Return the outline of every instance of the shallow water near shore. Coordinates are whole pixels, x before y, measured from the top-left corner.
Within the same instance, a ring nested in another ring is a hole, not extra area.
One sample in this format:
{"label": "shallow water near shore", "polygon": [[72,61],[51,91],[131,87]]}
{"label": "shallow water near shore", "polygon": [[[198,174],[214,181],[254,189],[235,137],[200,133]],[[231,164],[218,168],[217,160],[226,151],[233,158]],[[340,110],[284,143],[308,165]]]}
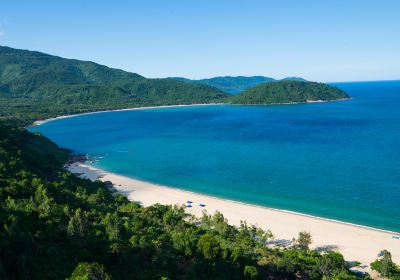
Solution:
{"label": "shallow water near shore", "polygon": [[244,202],[282,209],[394,231],[400,230],[400,81],[384,82],[342,83],[335,84],[349,93],[354,99],[327,103],[265,106],[231,106],[225,105],[167,108],[102,113],[62,119],[29,128],[33,131],[39,131],[60,145],[91,156],[100,168],[116,173],[160,184]]}

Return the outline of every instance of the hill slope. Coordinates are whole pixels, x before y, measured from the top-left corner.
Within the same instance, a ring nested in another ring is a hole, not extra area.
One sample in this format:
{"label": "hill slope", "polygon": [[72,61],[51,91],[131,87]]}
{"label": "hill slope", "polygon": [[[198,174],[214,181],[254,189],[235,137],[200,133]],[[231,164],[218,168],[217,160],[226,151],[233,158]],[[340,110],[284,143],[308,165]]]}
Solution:
{"label": "hill slope", "polygon": [[250,76],[252,77],[238,76],[235,77],[227,76],[224,77],[217,77],[206,79],[194,80],[183,78],[172,78],[174,79],[186,82],[186,83],[199,84],[204,84],[215,87],[227,93],[232,94],[236,94],[242,91],[259,84],[272,81],[276,81],[272,78],[260,76]]}
{"label": "hill slope", "polygon": [[307,249],[308,243],[299,239],[290,248],[268,247],[264,243],[272,237],[270,233],[244,223],[239,227],[230,226],[220,213],[194,220],[185,213],[183,208],[156,204],[149,207],[143,207],[120,194],[114,193],[103,183],[80,179],[63,169],[63,164],[68,154],[40,135],[30,133],[21,128],[5,126],[0,123],[0,279],[67,279],[73,280],[92,279],[105,280],[142,279],[297,279],[299,275],[304,279],[357,279],[347,267],[341,254],[333,252],[322,254]]}
{"label": "hill slope", "polygon": [[217,89],[207,85],[197,84],[190,84],[170,79],[148,79],[136,74],[108,67],[91,62],[62,58],[38,52],[14,49],[0,46],[0,117],[15,116],[23,111],[25,116],[28,112],[31,119],[47,117],[63,114],[110,109],[145,106],[160,105],[206,103],[214,102],[227,97],[228,95]]}
{"label": "hill slope", "polygon": [[228,103],[235,104],[260,104],[293,103],[299,103],[313,101],[326,101],[350,98],[346,93],[336,87],[321,83],[312,82],[290,81],[278,81],[280,82],[267,83],[259,85],[228,99]]}
{"label": "hill slope", "polygon": [[[194,80],[178,77],[172,79],[183,81],[189,83],[200,84],[204,84],[212,86],[217,88],[227,93],[235,95],[243,91],[260,84],[268,82],[280,81],[273,78],[261,76],[252,76],[248,77],[244,76],[225,76],[223,77],[217,77],[206,79]],[[288,77],[281,80],[303,81],[307,81],[302,78],[296,77]]]}

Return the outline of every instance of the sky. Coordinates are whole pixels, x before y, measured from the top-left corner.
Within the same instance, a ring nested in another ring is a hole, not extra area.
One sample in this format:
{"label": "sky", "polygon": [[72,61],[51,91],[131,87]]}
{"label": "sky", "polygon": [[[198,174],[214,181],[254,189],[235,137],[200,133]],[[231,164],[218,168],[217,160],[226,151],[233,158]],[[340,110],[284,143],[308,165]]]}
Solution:
{"label": "sky", "polygon": [[277,78],[296,76],[322,82],[400,79],[400,0],[283,0],[277,1],[259,0],[150,0],[112,1],[92,0],[42,1],[0,0],[0,45],[39,51],[68,58],[94,61],[114,68],[118,68],[152,78],[170,77],[205,78],[217,76],[260,75]]}

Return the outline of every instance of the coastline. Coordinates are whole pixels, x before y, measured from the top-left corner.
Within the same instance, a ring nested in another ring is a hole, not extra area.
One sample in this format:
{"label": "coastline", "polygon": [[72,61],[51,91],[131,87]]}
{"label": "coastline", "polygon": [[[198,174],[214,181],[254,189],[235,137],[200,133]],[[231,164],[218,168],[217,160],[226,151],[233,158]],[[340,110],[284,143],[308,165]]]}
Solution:
{"label": "coastline", "polygon": [[53,121],[61,119],[70,118],[79,116],[84,115],[89,115],[101,113],[115,112],[124,111],[130,111],[139,110],[154,109],[169,108],[184,107],[203,106],[207,106],[226,105],[226,103],[202,103],[198,104],[192,104],[170,105],[153,106],[141,107],[136,107],[120,109],[115,109],[96,111],[92,112],[80,113],[68,115],[64,115],[52,118],[34,121],[31,125],[27,126],[28,128],[30,127],[37,126]]}
{"label": "coastline", "polygon": [[170,108],[183,107],[208,106],[228,105],[231,106],[264,106],[287,105],[305,104],[314,103],[323,103],[341,101],[350,100],[353,98],[351,97],[347,98],[343,98],[334,100],[308,100],[304,102],[291,102],[281,103],[259,104],[243,104],[221,103],[208,103],[192,104],[170,105],[151,106],[143,107],[134,107],[130,108],[118,109],[103,110],[91,112],[73,114],[69,115],[64,115],[52,118],[34,121],[32,124],[26,127],[27,128],[44,124],[52,121],[84,115],[89,115],[93,114],[113,112],[141,110],[152,109]]}
{"label": "coastline", "polygon": [[[206,210],[208,214],[212,214],[216,211],[220,211],[228,220],[230,224],[239,225],[241,220],[246,221],[250,224],[254,224],[266,230],[271,230],[275,237],[274,243],[288,244],[301,231],[309,231],[313,238],[312,248],[319,250],[331,249],[340,251],[348,262],[358,261],[362,262],[362,268],[356,267],[358,271],[371,272],[368,265],[376,259],[380,250],[386,249],[392,252],[394,262],[400,262],[400,241],[391,237],[399,233],[328,219],[290,211],[271,208],[230,200],[219,198],[166,186],[150,183],[109,172],[85,163],[74,163],[66,167],[69,171],[87,179],[94,180],[111,181],[116,191],[128,197],[129,200],[138,202],[144,206],[148,206],[157,203],[173,205],[183,205],[188,199],[194,202],[192,208],[186,208],[187,212],[198,217],[202,215],[202,211]],[[199,202],[205,204],[205,208],[198,206]]]}
{"label": "coastline", "polygon": [[341,101],[352,100],[353,98],[354,97],[350,97],[346,98],[342,98],[331,100],[307,100],[303,102],[289,102],[275,103],[255,104],[245,104],[225,103],[220,103],[223,104],[237,106],[267,106],[286,105],[296,105],[318,103],[325,103]]}

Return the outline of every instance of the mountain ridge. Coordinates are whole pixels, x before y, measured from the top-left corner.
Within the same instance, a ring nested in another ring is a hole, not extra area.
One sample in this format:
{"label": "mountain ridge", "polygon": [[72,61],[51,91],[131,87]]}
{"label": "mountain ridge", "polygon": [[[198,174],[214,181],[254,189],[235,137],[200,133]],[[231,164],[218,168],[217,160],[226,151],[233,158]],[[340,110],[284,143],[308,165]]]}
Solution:
{"label": "mountain ridge", "polygon": [[0,46],[0,117],[5,118],[15,117],[23,109],[25,117],[30,114],[29,121],[62,115],[94,111],[149,106],[212,103],[228,97],[229,95],[211,86],[198,84],[190,84],[169,79],[149,79],[137,74],[115,69],[89,61],[84,61],[73,59],[67,59],[35,51],[21,50]]}
{"label": "mountain ridge", "polygon": [[244,91],[250,88],[266,82],[274,82],[287,80],[300,81],[308,81],[304,79],[299,77],[288,77],[281,79],[276,79],[269,77],[262,76],[258,75],[259,76],[219,76],[210,78],[200,79],[189,79],[182,77],[171,77],[169,78],[189,83],[198,84],[204,84],[212,86],[217,88],[224,92],[234,95]]}

